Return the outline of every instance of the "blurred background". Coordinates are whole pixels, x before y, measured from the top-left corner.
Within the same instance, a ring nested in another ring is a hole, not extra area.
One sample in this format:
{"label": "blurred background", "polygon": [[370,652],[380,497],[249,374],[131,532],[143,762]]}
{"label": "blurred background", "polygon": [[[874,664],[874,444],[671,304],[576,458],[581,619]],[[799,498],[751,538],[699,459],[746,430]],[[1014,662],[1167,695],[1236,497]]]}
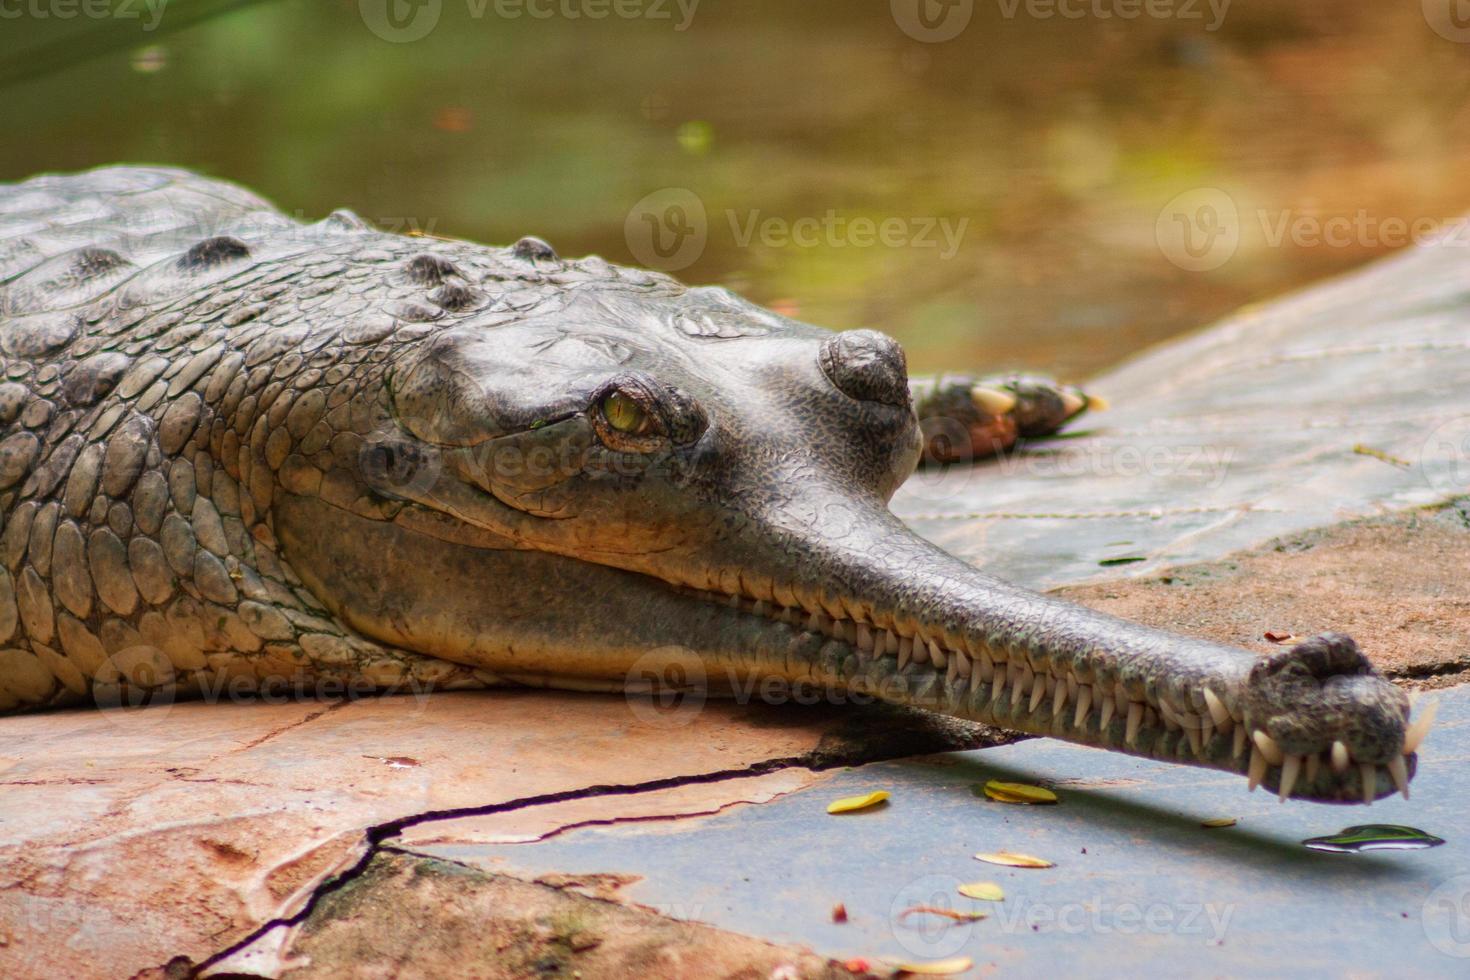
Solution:
{"label": "blurred background", "polygon": [[0,0],[0,180],[124,161],[176,164],[240,182],[306,219],[346,206],[391,229],[503,243],[536,233],[567,254],[664,267],[688,282],[722,284],[791,315],[836,328],[878,326],[906,343],[913,369],[1033,367],[1080,380],[1142,347],[1443,230],[1470,199],[1470,8],[1454,0],[913,0]]}

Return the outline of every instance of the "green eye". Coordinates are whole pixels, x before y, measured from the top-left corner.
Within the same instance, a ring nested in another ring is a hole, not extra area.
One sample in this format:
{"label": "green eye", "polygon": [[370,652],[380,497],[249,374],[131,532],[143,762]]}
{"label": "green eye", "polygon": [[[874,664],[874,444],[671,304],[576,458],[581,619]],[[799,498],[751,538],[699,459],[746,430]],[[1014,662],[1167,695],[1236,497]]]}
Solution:
{"label": "green eye", "polygon": [[601,404],[601,409],[605,419],[612,428],[625,434],[638,435],[645,434],[651,429],[652,421],[647,412],[634,400],[621,392],[613,392],[604,398]]}

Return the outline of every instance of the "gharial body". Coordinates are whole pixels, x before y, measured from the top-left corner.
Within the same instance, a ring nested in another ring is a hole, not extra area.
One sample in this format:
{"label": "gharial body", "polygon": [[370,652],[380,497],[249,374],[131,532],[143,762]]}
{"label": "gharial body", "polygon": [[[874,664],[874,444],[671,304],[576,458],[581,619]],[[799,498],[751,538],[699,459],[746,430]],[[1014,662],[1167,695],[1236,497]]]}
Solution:
{"label": "gharial body", "polygon": [[1087,405],[1080,392],[1031,379],[910,381],[900,346],[877,331],[830,332],[790,320],[731,295],[593,259],[563,260],[536,238],[505,249],[377,232],[346,211],[311,225],[288,219],[245,190],[177,170],[113,168],[0,186],[0,635],[0,711],[336,681],[385,688],[523,684],[619,689],[653,657],[715,688],[767,681],[822,684],[1001,726],[1166,760],[1240,772],[1288,797],[1351,803],[1406,789],[1428,718],[1409,723],[1408,697],[1374,670],[1349,638],[1329,633],[1268,656],[1166,633],[1023,590],[980,572],[913,534],[886,507],[925,451],[947,460],[1056,428]]}

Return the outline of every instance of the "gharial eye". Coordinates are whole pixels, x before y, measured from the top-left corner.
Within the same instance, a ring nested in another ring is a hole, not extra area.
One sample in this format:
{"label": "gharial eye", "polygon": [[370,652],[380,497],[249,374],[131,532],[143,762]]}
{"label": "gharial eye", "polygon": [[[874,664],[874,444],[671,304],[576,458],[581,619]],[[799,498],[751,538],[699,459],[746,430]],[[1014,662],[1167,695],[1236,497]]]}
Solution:
{"label": "gharial eye", "polygon": [[622,392],[614,391],[603,399],[600,406],[602,414],[610,427],[620,432],[631,435],[643,435],[651,433],[654,428],[653,420],[649,413],[632,398]]}

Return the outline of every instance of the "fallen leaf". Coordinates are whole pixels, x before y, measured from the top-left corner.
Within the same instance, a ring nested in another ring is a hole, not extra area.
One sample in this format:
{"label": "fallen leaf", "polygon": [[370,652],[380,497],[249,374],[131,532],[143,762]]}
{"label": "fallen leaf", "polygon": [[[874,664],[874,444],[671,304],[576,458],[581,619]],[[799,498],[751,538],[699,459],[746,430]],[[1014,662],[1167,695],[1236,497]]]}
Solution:
{"label": "fallen leaf", "polygon": [[972,856],[977,860],[992,864],[1017,868],[1047,868],[1056,867],[1054,862],[1034,856],[1011,852],[990,852],[988,853],[978,853]]}
{"label": "fallen leaf", "polygon": [[961,956],[939,961],[933,961],[926,963],[897,963],[894,968],[899,972],[917,975],[942,976],[962,973],[972,968],[972,960],[968,957]]}
{"label": "fallen leaf", "polygon": [[1213,818],[1201,821],[1201,827],[1210,829],[1230,827],[1237,824],[1237,818],[1222,817],[1220,818]]}
{"label": "fallen leaf", "polygon": [[871,972],[871,964],[867,959],[859,957],[844,961],[842,965],[848,972],[863,974]]}
{"label": "fallen leaf", "polygon": [[902,911],[899,915],[900,920],[912,914],[933,914],[961,922],[969,922],[978,921],[988,917],[988,913],[982,912],[964,912],[936,906],[913,906]]}
{"label": "fallen leaf", "polygon": [[977,900],[998,902],[1004,900],[1004,891],[998,884],[987,882],[979,882],[975,883],[963,884],[957,888],[959,894]]}
{"label": "fallen leaf", "polygon": [[987,797],[998,802],[1017,804],[1054,804],[1060,801],[1055,793],[1042,787],[1019,783],[990,780],[984,786],[984,792]]}
{"label": "fallen leaf", "polygon": [[838,903],[833,906],[831,918],[834,923],[846,923],[848,920],[848,914],[844,903]]}
{"label": "fallen leaf", "polygon": [[889,792],[880,790],[860,796],[847,797],[836,800],[828,804],[826,811],[830,814],[837,814],[856,811],[868,808],[887,801],[890,797]]}

